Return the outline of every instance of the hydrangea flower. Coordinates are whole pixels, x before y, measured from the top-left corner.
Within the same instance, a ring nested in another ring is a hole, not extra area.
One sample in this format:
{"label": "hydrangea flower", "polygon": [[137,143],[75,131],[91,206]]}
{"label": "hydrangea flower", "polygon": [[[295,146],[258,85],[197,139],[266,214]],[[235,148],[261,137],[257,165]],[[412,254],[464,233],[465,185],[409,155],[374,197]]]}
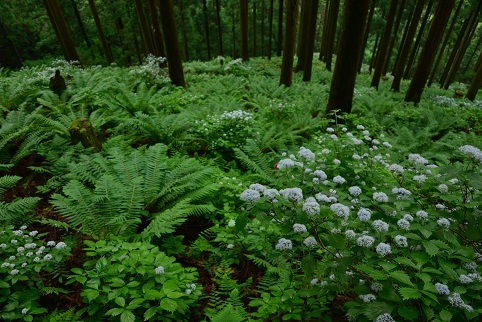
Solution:
{"label": "hydrangea flower", "polygon": [[345,235],[347,239],[351,239],[355,237],[356,237],[356,233],[352,230],[346,230],[345,233]]}
{"label": "hydrangea flower", "polygon": [[450,293],[450,291],[447,285],[439,283],[435,283],[435,287],[439,293],[439,294],[444,295],[449,295]]}
{"label": "hydrangea flower", "polygon": [[316,200],[316,199],[312,197],[308,197],[303,204],[302,210],[308,214],[312,216],[314,215],[318,215],[320,212],[320,206]]}
{"label": "hydrangea flower", "polygon": [[355,197],[359,196],[362,192],[361,188],[360,188],[357,186],[353,186],[348,189],[350,194],[351,195]]}
{"label": "hydrangea flower", "polygon": [[266,189],[266,187],[258,183],[254,183],[256,184],[251,184],[249,187],[249,189],[258,191],[259,192],[264,192]]}
{"label": "hydrangea flower", "polygon": [[363,302],[367,303],[372,301],[376,300],[376,296],[372,294],[366,294],[362,295],[359,295],[359,298],[363,300]]}
{"label": "hydrangea flower", "polygon": [[390,245],[382,242],[383,243],[379,243],[376,248],[376,251],[379,255],[383,257],[392,253]]}
{"label": "hydrangea flower", "polygon": [[283,159],[279,161],[277,165],[277,168],[281,170],[281,169],[293,167],[295,166],[295,162],[293,160],[289,159]]}
{"label": "hydrangea flower", "polygon": [[330,209],[334,212],[336,216],[341,217],[342,217],[346,220],[348,219],[349,213],[349,207],[346,206],[340,203],[335,203],[330,206]]}
{"label": "hydrangea flower", "polygon": [[280,239],[279,239],[277,244],[275,247],[276,250],[287,250],[292,249],[292,241],[288,239],[282,238]]}
{"label": "hydrangea flower", "polygon": [[315,159],[315,154],[310,150],[303,147],[300,147],[300,149],[298,153],[300,157],[307,159],[305,160],[310,160],[310,161]]}
{"label": "hydrangea flower", "polygon": [[381,292],[383,289],[383,285],[381,283],[375,282],[373,283],[372,283],[370,287],[373,291],[377,292]]}
{"label": "hydrangea flower", "polygon": [[307,232],[307,229],[305,225],[296,223],[293,226],[293,230],[297,233],[302,233]]}
{"label": "hydrangea flower", "polygon": [[373,200],[377,201],[378,202],[388,202],[388,196],[383,192],[375,192],[373,195]]}
{"label": "hydrangea flower", "polygon": [[48,247],[54,247],[56,244],[56,242],[54,241],[48,241],[47,244]]}
{"label": "hydrangea flower", "polygon": [[412,193],[408,190],[404,188],[393,188],[392,191],[393,194],[397,194],[397,200],[403,200],[408,198],[411,194]]}
{"label": "hydrangea flower", "polygon": [[413,177],[413,180],[420,184],[421,184],[427,180],[427,176],[425,175],[417,175]]}
{"label": "hydrangea flower", "polygon": [[377,231],[383,232],[388,231],[389,225],[385,222],[381,220],[375,220],[372,225]]}
{"label": "hydrangea flower", "polygon": [[272,201],[278,200],[275,198],[281,194],[275,189],[267,189],[263,191],[263,194],[264,196]]}
{"label": "hydrangea flower", "polygon": [[450,226],[450,221],[446,218],[441,218],[437,220],[437,224],[442,227],[446,230],[448,230]]}
{"label": "hydrangea flower", "polygon": [[375,322],[395,322],[395,321],[391,316],[389,313],[385,313],[380,315],[376,318]]}
{"label": "hydrangea flower", "polygon": [[400,247],[408,247],[408,242],[407,238],[401,235],[397,235],[395,238],[395,240],[396,244]]}
{"label": "hydrangea flower", "polygon": [[333,178],[333,182],[338,184],[342,184],[346,182],[346,181],[347,180],[342,177],[338,175],[339,176],[336,176]]}
{"label": "hydrangea flower", "polygon": [[287,189],[280,190],[279,193],[287,200],[297,202],[301,201],[303,198],[303,193],[301,189],[299,188],[285,188]]}
{"label": "hydrangea flower", "polygon": [[370,236],[364,235],[357,239],[357,244],[358,246],[367,247],[371,247],[373,244],[375,240],[376,239]]}
{"label": "hydrangea flower", "polygon": [[448,193],[449,190],[447,185],[445,184],[441,184],[438,186],[438,190],[442,193]]}
{"label": "hydrangea flower", "polygon": [[240,198],[241,200],[246,201],[253,202],[258,201],[261,197],[260,193],[256,190],[250,189],[246,189],[241,193]]}
{"label": "hydrangea flower", "polygon": [[319,280],[316,278],[315,278],[311,280],[310,283],[312,285],[316,285],[317,284]]}
{"label": "hydrangea flower", "polygon": [[428,164],[428,160],[424,158],[419,154],[409,154],[408,159],[414,162],[415,165],[424,165]]}
{"label": "hydrangea flower", "polygon": [[426,211],[420,210],[418,212],[417,210],[416,216],[421,219],[427,219],[428,217],[428,213]]}
{"label": "hydrangea flower", "polygon": [[308,247],[312,247],[317,245],[317,242],[315,238],[311,236],[310,236],[306,238],[303,243],[304,243],[304,245]]}
{"label": "hydrangea flower", "polygon": [[318,180],[326,180],[327,178],[327,177],[326,173],[322,170],[315,170],[312,174],[318,178],[320,179]]}
{"label": "hydrangea flower", "polygon": [[469,158],[471,158],[480,162],[482,162],[482,151],[476,147],[469,145],[466,145],[459,147],[460,152],[461,151],[465,154],[469,156]]}
{"label": "hydrangea flower", "polygon": [[361,221],[365,222],[370,220],[371,216],[371,211],[368,209],[364,208],[360,208],[357,214],[360,221]]}
{"label": "hydrangea flower", "polygon": [[54,247],[57,249],[63,249],[67,247],[67,246],[64,242],[60,242]]}
{"label": "hydrangea flower", "polygon": [[400,229],[407,230],[411,229],[410,228],[410,222],[408,220],[404,219],[400,219],[399,221],[398,219],[397,225],[398,225]]}
{"label": "hydrangea flower", "polygon": [[165,270],[163,266],[159,266],[155,268],[155,274],[157,275],[164,274],[165,272]]}

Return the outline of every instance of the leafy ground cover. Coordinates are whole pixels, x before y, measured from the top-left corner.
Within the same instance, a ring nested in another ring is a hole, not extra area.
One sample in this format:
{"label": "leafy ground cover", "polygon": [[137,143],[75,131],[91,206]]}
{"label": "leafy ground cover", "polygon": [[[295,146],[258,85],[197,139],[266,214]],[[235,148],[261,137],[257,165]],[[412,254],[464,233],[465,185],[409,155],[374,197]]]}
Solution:
{"label": "leafy ground cover", "polygon": [[[2,70],[0,74],[0,309],[2,320],[49,321],[182,321],[295,321],[455,321],[480,319],[482,311],[481,233],[481,103],[452,98],[454,90],[466,90],[462,83],[447,91],[429,88],[418,106],[404,104],[402,94],[389,92],[389,82],[381,83],[379,92],[369,87],[369,74],[361,73],[357,80],[353,114],[339,117],[341,124],[323,116],[331,77],[315,60],[314,81],[305,84],[297,74],[292,88],[278,86],[280,60],[253,59],[249,64],[234,60],[186,63],[186,89],[172,87],[152,56],[141,67],[82,67],[62,61],[15,71]],[[49,90],[49,80],[57,68],[66,79],[67,88],[60,96]]]}

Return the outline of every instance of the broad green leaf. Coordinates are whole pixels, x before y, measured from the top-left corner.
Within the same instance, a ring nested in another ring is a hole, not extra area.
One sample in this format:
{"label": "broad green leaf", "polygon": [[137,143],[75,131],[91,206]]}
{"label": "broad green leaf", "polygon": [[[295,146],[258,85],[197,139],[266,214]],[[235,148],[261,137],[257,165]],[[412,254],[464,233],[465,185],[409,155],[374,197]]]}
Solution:
{"label": "broad green leaf", "polygon": [[163,296],[161,292],[160,291],[149,289],[151,290],[146,290],[144,294],[144,298],[147,300],[157,300],[162,298]]}
{"label": "broad green leaf", "polygon": [[156,306],[157,307],[152,307],[147,310],[144,314],[144,321],[146,321],[150,319],[157,314],[157,311],[158,307]]}
{"label": "broad green leaf", "polygon": [[433,243],[431,241],[427,241],[423,240],[421,242],[424,247],[426,251],[431,257],[437,254],[438,254],[439,250],[439,247],[438,247]]}
{"label": "broad green leaf", "polygon": [[451,321],[452,317],[452,315],[449,311],[445,310],[442,310],[440,313],[440,317],[442,320],[443,321]]}
{"label": "broad green leaf", "polygon": [[0,288],[10,288],[10,284],[7,283],[7,282],[0,280]]}
{"label": "broad green leaf", "polygon": [[162,289],[162,290],[166,295],[177,290],[178,288],[178,287],[175,281],[170,280],[163,284]]}
{"label": "broad green leaf", "polygon": [[404,265],[409,266],[418,270],[419,268],[419,266],[414,263],[411,259],[404,257],[396,257],[394,260],[400,264]]}
{"label": "broad green leaf", "polygon": [[409,275],[402,271],[393,271],[395,272],[390,272],[389,275],[393,278],[403,283],[408,285],[413,286],[413,284],[410,279]]}
{"label": "broad green leaf", "polygon": [[386,272],[377,270],[365,264],[360,264],[362,265],[357,265],[356,268],[363,272],[367,273],[368,274],[375,280],[386,280],[387,278],[387,274]]}
{"label": "broad green leaf", "polygon": [[165,310],[170,312],[174,312],[177,309],[178,305],[174,300],[167,298],[163,298],[160,303],[160,307]]}
{"label": "broad green leaf", "polygon": [[406,300],[415,299],[419,299],[422,295],[420,291],[416,289],[412,288],[405,287],[401,287],[400,289],[399,287],[399,292],[403,299]]}
{"label": "broad green leaf", "polygon": [[393,263],[387,262],[380,262],[379,265],[386,271],[390,271],[395,268],[397,267],[397,265]]}
{"label": "broad green leaf", "polygon": [[302,259],[301,263],[301,267],[305,275],[309,276],[313,274],[313,273],[316,268],[317,263],[315,259],[311,253],[309,253]]}
{"label": "broad green leaf", "polygon": [[425,283],[427,283],[431,281],[431,276],[429,274],[423,273],[416,273],[415,276],[422,280]]}
{"label": "broad green leaf", "polygon": [[87,298],[89,302],[91,302],[96,299],[99,295],[99,292],[97,290],[91,289],[87,289],[81,292],[82,297],[86,297]]}
{"label": "broad green leaf", "polygon": [[140,304],[144,303],[145,301],[145,299],[143,298],[138,298],[133,300],[128,304],[127,309],[129,310],[133,310],[140,306]]}
{"label": "broad green leaf", "polygon": [[115,299],[115,304],[116,302],[119,306],[124,307],[125,305],[125,299],[122,297],[118,297],[116,298]]}
{"label": "broad green leaf", "polygon": [[121,314],[126,310],[123,308],[114,308],[112,309],[111,309],[105,313],[105,315],[109,315],[116,316]]}
{"label": "broad green leaf", "polygon": [[125,310],[121,315],[120,319],[121,321],[122,322],[135,322],[135,315],[130,311]]}
{"label": "broad green leaf", "polygon": [[185,293],[179,292],[173,291],[175,292],[171,292],[167,294],[167,297],[172,299],[176,299],[181,297],[185,295]]}
{"label": "broad green leaf", "polygon": [[80,275],[84,273],[84,271],[80,268],[74,268],[70,270],[72,271],[72,272],[76,274],[79,274]]}
{"label": "broad green leaf", "polygon": [[410,321],[417,320],[419,316],[418,310],[416,308],[405,306],[403,306],[398,309],[398,313],[405,319]]}

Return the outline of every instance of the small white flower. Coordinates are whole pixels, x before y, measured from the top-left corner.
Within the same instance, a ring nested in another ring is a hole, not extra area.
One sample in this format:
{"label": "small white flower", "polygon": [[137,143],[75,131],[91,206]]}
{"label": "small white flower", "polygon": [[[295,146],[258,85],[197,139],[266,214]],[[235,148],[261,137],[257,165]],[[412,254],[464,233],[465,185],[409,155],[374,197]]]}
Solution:
{"label": "small white flower", "polygon": [[29,310],[28,308],[23,308],[21,312],[23,315],[26,315]]}
{"label": "small white flower", "polygon": [[299,188],[287,188],[279,191],[282,196],[287,200],[297,202],[301,201],[303,198],[303,193],[301,189]]}
{"label": "small white flower", "polygon": [[410,228],[410,222],[408,220],[404,219],[400,219],[399,221],[398,219],[397,225],[398,225],[400,229],[407,230],[411,229]]}
{"label": "small white flower", "polygon": [[381,292],[383,289],[383,285],[381,283],[375,282],[373,283],[372,283],[370,287],[373,291],[377,292]]}
{"label": "small white flower", "polygon": [[25,230],[27,229],[27,226],[25,225],[22,226],[18,229]]}
{"label": "small white flower", "polygon": [[39,257],[35,257],[34,260],[34,262],[40,262],[40,258]]}
{"label": "small white flower", "polygon": [[2,243],[1,245],[0,243],[0,248],[4,249],[8,246],[4,243]]}
{"label": "small white flower", "polygon": [[388,202],[388,196],[383,192],[375,192],[373,195],[373,200],[377,201],[378,202]]}
{"label": "small white flower", "polygon": [[427,219],[428,217],[428,213],[422,210],[418,210],[420,211],[417,211],[416,216],[421,219]]}
{"label": "small white flower", "polygon": [[16,244],[19,242],[15,239],[12,239],[11,242],[11,244]]}
{"label": "small white flower", "polygon": [[340,165],[341,163],[341,161],[337,159],[334,159],[333,162],[335,165]]}
{"label": "small white flower", "polygon": [[381,232],[388,231],[389,227],[389,225],[385,222],[381,220],[375,220],[372,225],[376,230]]}
{"label": "small white flower", "polygon": [[435,283],[435,287],[439,293],[439,294],[444,295],[449,295],[450,293],[450,291],[447,285],[439,283]]}
{"label": "small white flower", "polygon": [[157,275],[164,274],[165,271],[163,266],[159,266],[155,268],[155,274]]}
{"label": "small white flower", "polygon": [[360,208],[360,209],[357,214],[360,221],[365,222],[369,221],[371,217],[371,211],[368,209],[364,208]]}
{"label": "small white flower", "polygon": [[306,159],[307,160],[314,160],[315,158],[315,154],[310,150],[303,147],[300,147],[300,151],[298,152],[299,156]]}
{"label": "small white flower", "polygon": [[51,254],[46,254],[43,259],[44,260],[48,261],[52,259],[53,258]]}
{"label": "small white flower", "polygon": [[349,213],[349,207],[346,206],[340,203],[335,203],[330,206],[330,209],[334,212],[336,216],[341,217],[342,217],[346,220],[348,219]]}
{"label": "small white flower", "polygon": [[378,244],[376,248],[376,252],[382,257],[386,256],[387,255],[392,253],[390,245],[382,242],[383,243]]}
{"label": "small white flower", "polygon": [[307,232],[307,229],[305,225],[296,223],[293,226],[293,230],[297,233],[302,233]]}
{"label": "small white flower", "polygon": [[278,243],[275,247],[276,250],[285,250],[292,249],[292,241],[288,239],[282,238],[278,240]]}
{"label": "small white flower", "polygon": [[351,239],[355,237],[356,237],[356,233],[352,230],[346,230],[345,233],[345,235],[347,239]]}
{"label": "small white flower", "polygon": [[316,199],[312,197],[308,197],[303,204],[302,210],[308,214],[312,216],[317,215],[320,213],[320,206],[316,200]]}
{"label": "small white flower", "polygon": [[372,294],[367,294],[363,295],[359,295],[359,298],[363,300],[363,302],[367,303],[372,301],[376,300],[376,296]]}
{"label": "small white flower", "polygon": [[21,264],[21,267],[24,268],[27,266],[27,263],[25,262]]}
{"label": "small white flower", "polygon": [[465,284],[469,284],[473,282],[473,279],[466,275],[462,274],[459,277],[459,279],[460,283]]}
{"label": "small white flower", "polygon": [[56,242],[54,241],[48,241],[47,243],[47,247],[54,247],[56,244]]}
{"label": "small white flower", "polygon": [[417,175],[413,177],[413,180],[420,184],[421,184],[427,180],[427,176],[423,175]]}
{"label": "small white flower", "polygon": [[317,245],[317,242],[314,237],[310,236],[305,239],[303,243],[304,243],[304,245],[308,247],[312,247]]}
{"label": "small white flower", "polygon": [[446,218],[441,218],[437,220],[437,224],[442,227],[446,230],[448,230],[450,226],[450,221]]}
{"label": "small white flower", "polygon": [[192,291],[191,289],[186,289],[185,292],[185,294],[190,295]]}
{"label": "small white flower", "polygon": [[13,234],[17,236],[22,236],[23,235],[23,231],[21,230],[16,230],[11,232],[13,233]]}
{"label": "small white flower", "polygon": [[373,244],[375,240],[376,239],[370,236],[365,235],[358,238],[357,241],[358,246],[367,247],[371,247]]}
{"label": "small white flower", "polygon": [[353,186],[348,189],[350,194],[351,195],[355,197],[359,196],[362,192],[361,188],[360,188],[357,186]]}
{"label": "small white flower", "polygon": [[15,260],[17,258],[14,256],[10,256],[9,259],[11,261]]}
{"label": "small white flower", "polygon": [[258,201],[261,197],[260,193],[258,191],[251,189],[246,189],[241,193],[240,198],[241,200],[246,201],[253,202]]}
{"label": "small white flower", "polygon": [[313,279],[312,279],[310,283],[312,284],[310,285],[316,285],[317,284],[319,280],[315,278]]}
{"label": "small white flower", "polygon": [[397,235],[395,238],[395,240],[396,244],[400,247],[408,247],[408,243],[407,238],[401,235]]}
{"label": "small white flower", "polygon": [[395,321],[391,316],[389,313],[385,313],[380,315],[376,318],[375,322],[395,322]]}
{"label": "small white flower", "polygon": [[33,237],[37,235],[38,233],[38,231],[34,230],[36,231],[32,231],[28,234],[32,237]]}
{"label": "small white flower", "polygon": [[249,187],[249,189],[258,191],[259,192],[264,192],[266,189],[266,187],[260,184],[256,183],[255,184],[251,184]]}
{"label": "small white flower", "polygon": [[60,242],[54,247],[57,249],[62,249],[67,247],[67,246],[64,242]]}
{"label": "small white flower", "polygon": [[445,184],[441,184],[438,186],[438,190],[442,193],[448,193],[449,190],[447,185]]}
{"label": "small white flower", "polygon": [[322,170],[316,170],[311,174],[315,176],[320,180],[326,180],[327,178],[327,177],[326,173]]}
{"label": "small white flower", "polygon": [[333,182],[339,184],[344,184],[346,181],[347,180],[342,177],[338,175],[339,176],[335,176],[333,179]]}
{"label": "small white flower", "polygon": [[11,270],[10,274],[13,275],[17,275],[19,272],[20,271],[16,269],[12,269],[14,270]]}
{"label": "small white flower", "polygon": [[234,227],[235,227],[236,221],[232,219],[230,219],[227,225],[227,226],[231,228]]}

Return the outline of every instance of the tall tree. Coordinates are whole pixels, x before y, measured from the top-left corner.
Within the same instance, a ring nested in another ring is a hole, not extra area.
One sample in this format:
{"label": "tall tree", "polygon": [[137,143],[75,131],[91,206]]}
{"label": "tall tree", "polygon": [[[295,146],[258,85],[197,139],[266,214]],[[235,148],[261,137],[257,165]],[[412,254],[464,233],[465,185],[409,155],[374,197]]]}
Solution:
{"label": "tall tree", "polygon": [[362,49],[363,39],[363,34],[368,14],[369,4],[369,0],[346,0],[343,18],[340,40],[337,53],[337,58],[332,79],[328,103],[325,112],[327,114],[336,110],[340,110],[345,113],[350,113],[352,108],[352,103],[358,64],[358,58]]}
{"label": "tall tree", "polygon": [[379,47],[376,61],[375,65],[375,69],[371,84],[370,86],[378,89],[379,84],[382,73],[384,62],[388,51],[388,47],[393,25],[397,7],[398,1],[396,0],[392,0],[389,9],[386,23],[385,27],[380,43],[380,47]]}
{"label": "tall tree", "polygon": [[265,0],[262,0],[261,13],[261,49],[261,56],[264,56],[265,54],[265,10],[266,12],[265,4]]}
{"label": "tall tree", "polygon": [[296,34],[296,28],[297,24],[298,14],[299,0],[286,0],[286,11],[285,32],[281,72],[280,79],[280,85],[291,86],[292,82],[293,65],[294,57]]}
{"label": "tall tree", "polygon": [[[471,84],[467,92],[466,96],[469,100],[474,101],[477,94],[477,93],[482,86],[482,64],[480,64],[477,69],[475,75],[472,80]],[[479,60],[481,60],[482,58],[482,50],[479,56]]]}
{"label": "tall tree", "polygon": [[72,7],[74,11],[75,16],[82,34],[83,38],[86,43],[86,44],[89,49],[91,47],[91,43],[89,38],[85,29],[85,26],[82,20],[79,12],[78,7],[75,0],[71,0]]}
{"label": "tall tree", "polygon": [[153,41],[152,32],[149,26],[145,12],[142,0],[135,0],[136,9],[142,38],[144,45],[144,47],[146,54],[156,54],[156,50]]}
{"label": "tall tree", "polygon": [[48,14],[65,58],[68,61],[79,61],[80,59],[76,50],[74,43],[70,34],[68,26],[63,16],[61,9],[57,0],[43,0],[43,2]]}
{"label": "tall tree", "polygon": [[169,75],[172,83],[177,86],[186,86],[184,76],[179,43],[177,38],[176,25],[174,17],[174,12],[172,0],[164,0],[159,2],[161,15],[161,20],[165,43],[166,53],[168,63]]}
{"label": "tall tree", "polygon": [[207,59],[210,60],[211,60],[210,44],[209,25],[208,14],[207,9],[207,5],[206,0],[203,0],[203,9],[204,15],[205,33],[206,37],[207,53]]}
{"label": "tall tree", "polygon": [[162,32],[160,24],[158,12],[156,2],[156,0],[148,0],[149,9],[149,13],[151,18],[152,28],[153,34],[152,32],[154,46],[156,50],[156,56],[161,57],[165,57],[165,52],[164,48]]}
{"label": "tall tree", "polygon": [[[184,57],[185,60],[188,61],[190,60],[188,43],[186,26],[185,19],[184,11],[183,2],[182,0],[179,0],[179,10],[181,21],[181,29],[183,37],[183,41]],[[159,0],[160,3],[164,0]]]}
{"label": "tall tree", "polygon": [[298,41],[297,52],[298,60],[295,68],[295,72],[303,71],[305,66],[305,59],[307,51],[308,33],[310,22],[310,14],[311,0],[304,0],[301,4],[301,9],[300,24],[299,22],[300,29],[298,33]]}
{"label": "tall tree", "polygon": [[407,32],[403,46],[397,63],[395,67],[394,73],[394,78],[391,87],[391,89],[397,92],[401,91],[400,90],[400,85],[403,74],[403,72],[413,41],[423,10],[425,0],[417,0],[416,6],[413,13],[409,28]]}
{"label": "tall tree", "polygon": [[104,33],[97,10],[94,0],[88,0],[89,4],[99,36],[107,62],[110,65],[114,61],[110,47],[104,34]]}
{"label": "tall tree", "polygon": [[239,0],[240,8],[240,20],[241,42],[241,57],[243,61],[249,61],[249,55],[248,32],[248,0]]}
{"label": "tall tree", "polygon": [[371,3],[368,17],[364,32],[362,47],[360,54],[358,65],[358,71],[360,74],[364,56],[364,50],[366,46],[367,43],[371,25],[375,10],[375,6],[377,2],[376,0],[372,0]]}
{"label": "tall tree", "polygon": [[220,0],[216,0],[216,17],[217,21],[218,37],[218,46],[219,54],[220,56],[224,56],[223,44],[222,35],[222,27],[220,11]]}
{"label": "tall tree", "polygon": [[283,17],[284,9],[283,11],[284,4],[284,0],[279,0],[278,15],[278,37],[277,52],[277,56],[281,56],[282,51],[283,47]]}
{"label": "tall tree", "polygon": [[326,64],[326,69],[331,71],[332,59],[335,46],[335,42],[338,17],[339,10],[340,4],[340,0],[330,0],[329,12],[328,19],[325,23],[325,27],[323,28],[327,28],[326,42],[324,46],[325,49],[324,54],[324,60]]}
{"label": "tall tree", "polygon": [[406,1],[407,0],[402,0],[402,1],[398,9],[397,17],[396,17],[393,28],[392,36],[389,43],[388,48],[388,50],[385,58],[382,70],[382,74],[386,74],[387,73],[391,58],[393,49],[397,38],[398,38],[398,32],[401,22],[405,7]]}
{"label": "tall tree", "polygon": [[422,50],[418,64],[408,90],[405,97],[405,102],[414,102],[415,104],[419,102],[424,88],[439,45],[446,27],[456,0],[439,0],[429,31]]}
{"label": "tall tree", "polygon": [[272,59],[271,58],[272,52],[272,42],[273,34],[272,36],[273,28],[273,8],[274,0],[270,0],[269,19],[269,35],[268,44],[267,55],[268,60]]}
{"label": "tall tree", "polygon": [[311,79],[312,72],[313,54],[314,50],[317,21],[318,12],[319,0],[311,0],[311,5],[309,19],[309,24],[307,32],[308,36],[307,37],[308,40],[306,44],[305,63],[303,70],[303,81],[310,81]]}

